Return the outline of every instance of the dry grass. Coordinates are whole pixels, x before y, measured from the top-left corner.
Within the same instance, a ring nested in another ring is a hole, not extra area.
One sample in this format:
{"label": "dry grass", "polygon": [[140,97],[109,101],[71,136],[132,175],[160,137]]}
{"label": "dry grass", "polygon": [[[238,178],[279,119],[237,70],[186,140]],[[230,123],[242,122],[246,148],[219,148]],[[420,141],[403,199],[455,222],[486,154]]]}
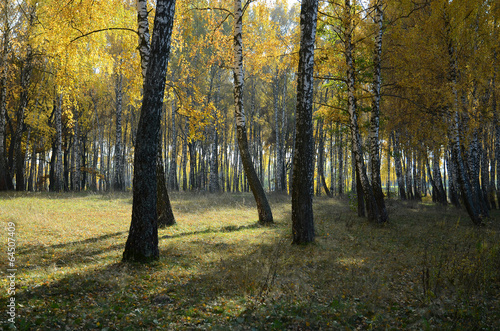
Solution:
{"label": "dry grass", "polygon": [[[19,304],[17,326],[25,330],[85,329],[128,330],[148,329],[312,329],[500,329],[500,229],[497,211],[492,212],[492,220],[482,229],[473,229],[464,211],[425,204],[406,204],[396,201],[388,201],[391,223],[382,227],[376,227],[355,216],[347,200],[315,198],[316,243],[308,246],[290,246],[290,202],[287,196],[270,195],[276,226],[258,227],[254,200],[250,194],[223,194],[219,195],[176,193],[170,194],[178,225],[160,230],[160,261],[147,265],[124,264],[120,263],[130,221],[131,198],[129,194],[105,195],[79,194],[25,194],[1,193],[0,198],[0,219],[4,225],[8,221],[16,222],[18,275],[16,299]],[[5,307],[6,296],[2,294],[0,305]],[[2,287],[8,286],[3,274]],[[0,241],[7,242],[5,231]]]}

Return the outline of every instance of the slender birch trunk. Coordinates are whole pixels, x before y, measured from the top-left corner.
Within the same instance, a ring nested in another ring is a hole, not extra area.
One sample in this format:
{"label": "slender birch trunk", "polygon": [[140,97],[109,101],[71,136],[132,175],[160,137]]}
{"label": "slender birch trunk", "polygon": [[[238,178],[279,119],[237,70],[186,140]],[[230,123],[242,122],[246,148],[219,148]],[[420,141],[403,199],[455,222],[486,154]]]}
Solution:
{"label": "slender birch trunk", "polygon": [[281,135],[281,129],[280,116],[279,97],[278,95],[280,79],[279,74],[279,70],[276,70],[275,76],[273,82],[273,105],[274,113],[275,135],[275,192],[283,192],[282,183],[282,169],[281,165],[282,161]]}
{"label": "slender birch trunk", "polygon": [[80,152],[80,144],[79,119],[79,115],[77,110],[73,108],[75,121],[74,127],[73,144],[73,153],[72,157],[74,166],[72,166],[72,185],[74,191],[80,191],[81,177],[81,173],[80,168],[81,170],[80,161],[81,157]]}
{"label": "slender birch trunk", "polygon": [[212,112],[213,120],[212,128],[211,129],[212,133],[212,137],[210,157],[210,169],[209,192],[220,192],[219,177],[219,162],[218,153],[219,145],[218,122],[218,114],[217,109],[219,105],[220,85],[220,73],[216,68],[217,72],[213,75],[217,75],[217,87],[214,98],[214,102],[215,106]]}
{"label": "slender birch trunk", "polygon": [[233,41],[234,53],[234,66],[233,70],[234,84],[234,92],[235,114],[239,149],[244,170],[256,202],[259,216],[259,223],[264,224],[268,224],[273,223],[273,219],[272,212],[263,188],[252,163],[248,145],[246,127],[246,120],[243,105],[243,55],[242,32],[242,19],[243,13],[241,4],[241,0],[234,0],[234,37]]}
{"label": "slender birch trunk", "polygon": [[383,20],[383,4],[382,0],[378,0],[375,4],[375,23],[378,27],[378,32],[375,39],[374,64],[374,72],[373,91],[372,106],[370,124],[370,134],[369,136],[370,150],[371,183],[375,199],[382,218],[386,220],[388,218],[387,211],[384,200],[384,195],[382,189],[381,177],[380,173],[381,169],[380,154],[380,140],[379,136],[380,122],[380,112],[381,92],[382,78],[381,80],[382,56]]}
{"label": "slender birch trunk", "polygon": [[115,103],[116,111],[115,134],[116,142],[115,140],[114,159],[114,166],[113,189],[117,191],[124,191],[125,187],[124,182],[124,168],[122,162],[122,117],[123,109],[122,105],[123,93],[123,83],[122,85],[123,77],[121,71],[120,64],[116,64],[115,83]]}
{"label": "slender birch trunk", "polygon": [[177,179],[177,156],[178,152],[177,147],[178,143],[177,142],[177,133],[176,118],[177,106],[175,96],[174,96],[171,102],[171,122],[172,148],[170,160],[170,167],[168,175],[168,189],[179,191],[179,187]]}
{"label": "slender birch trunk", "polygon": [[338,147],[337,145],[338,151],[338,192],[339,196],[343,196],[344,192],[344,170],[343,141],[343,134],[342,129],[343,131],[342,125],[337,125],[338,130],[337,135],[338,133]]}

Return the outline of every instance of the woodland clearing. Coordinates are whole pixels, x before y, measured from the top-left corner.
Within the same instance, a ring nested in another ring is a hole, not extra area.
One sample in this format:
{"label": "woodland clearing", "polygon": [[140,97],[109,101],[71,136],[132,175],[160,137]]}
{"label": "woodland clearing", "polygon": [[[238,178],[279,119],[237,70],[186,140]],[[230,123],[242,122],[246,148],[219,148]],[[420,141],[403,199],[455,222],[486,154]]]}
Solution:
{"label": "woodland clearing", "polygon": [[[376,226],[357,216],[348,197],[338,198],[314,197],[316,242],[306,246],[291,245],[290,197],[283,195],[268,195],[275,218],[275,226],[263,227],[257,225],[257,211],[250,193],[215,194],[171,192],[172,207],[177,221],[175,226],[159,229],[160,260],[146,265],[120,262],[131,219],[132,198],[130,193],[96,195],[88,193],[24,193],[0,192],[0,219],[4,225],[10,222],[16,223],[16,295],[17,309],[16,326],[22,330],[93,329],[102,330],[206,329],[225,330],[265,329],[318,330],[355,329],[500,329],[500,213],[494,210],[483,228],[474,227],[464,210],[430,204],[387,200],[390,222],[383,226]],[[8,287],[4,267],[1,271],[1,288]],[[2,312],[2,328],[9,329],[8,315]],[[0,301],[2,307],[6,307],[7,297],[3,290]],[[6,243],[6,231],[2,231],[1,242]]]}

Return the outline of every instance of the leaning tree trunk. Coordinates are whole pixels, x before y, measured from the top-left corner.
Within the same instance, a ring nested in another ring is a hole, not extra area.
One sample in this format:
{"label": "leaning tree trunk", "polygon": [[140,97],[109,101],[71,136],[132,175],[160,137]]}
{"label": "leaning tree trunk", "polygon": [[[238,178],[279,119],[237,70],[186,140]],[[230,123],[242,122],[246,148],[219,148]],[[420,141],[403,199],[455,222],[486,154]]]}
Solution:
{"label": "leaning tree trunk", "polygon": [[[159,151],[157,155],[157,180],[157,199],[162,200],[157,202],[157,208],[158,222],[160,226],[171,225],[175,223],[166,185],[161,148],[161,136],[157,136],[159,141],[158,146]],[[139,43],[138,48],[141,59],[141,65],[143,80],[143,89],[145,92],[145,89],[147,70],[151,53],[149,41],[149,26],[147,4],[147,0],[138,0],[137,5],[138,17],[137,15],[138,27],[138,31]],[[123,161],[121,164],[121,173],[123,177]],[[120,73],[120,94],[121,92],[121,71]],[[125,189],[124,181],[122,176],[123,189]],[[172,12],[175,5],[175,0],[172,6]],[[160,122],[161,118],[162,107],[160,113]]]}
{"label": "leaning tree trunk", "polygon": [[461,149],[460,132],[459,106],[457,89],[458,73],[455,50],[451,36],[451,30],[450,23],[447,19],[446,24],[446,32],[449,61],[449,79],[452,91],[453,99],[453,107],[449,111],[449,132],[452,156],[452,161],[457,171],[457,176],[459,188],[467,211],[472,221],[475,225],[481,225],[483,216],[488,216],[486,215],[481,215],[477,199],[475,199],[469,179],[467,175]]}
{"label": "leaning tree trunk", "polygon": [[313,124],[312,120],[313,96],[314,47],[316,31],[318,4],[318,0],[303,0],[301,6],[300,22],[301,32],[297,81],[296,131],[295,151],[293,167],[292,196],[292,232],[294,244],[302,244],[313,242],[315,237],[313,211],[313,177],[314,173],[313,150],[314,146],[313,137]]}
{"label": "leaning tree trunk", "polygon": [[244,170],[257,205],[259,217],[259,223],[264,224],[268,224],[273,223],[273,219],[272,212],[263,188],[255,170],[252,162],[247,139],[246,122],[243,104],[243,56],[242,33],[242,13],[241,0],[235,0],[234,5],[234,37],[233,41],[234,51],[234,67],[233,71],[234,81],[234,92],[235,112],[237,131],[238,145]]}
{"label": "leaning tree trunk", "polygon": [[320,118],[317,125],[319,126],[318,133],[319,137],[318,148],[318,176],[320,176],[321,184],[322,185],[324,190],[328,197],[333,197],[332,193],[328,187],[325,176],[324,171],[324,136],[325,136],[323,127],[324,123],[322,118]]}
{"label": "leaning tree trunk", "polygon": [[161,148],[161,137],[158,140],[158,147],[156,168],[157,172],[157,193],[158,191],[157,204],[158,227],[163,227],[170,226],[175,224],[175,218],[173,214],[168,194],[165,175],[164,166]]}
{"label": "leaning tree trunk", "polygon": [[145,262],[159,258],[158,240],[157,189],[157,173],[156,169],[158,148],[158,141],[160,137],[161,115],[169,54],[175,7],[175,0],[158,0],[157,4],[151,48],[150,58],[144,84],[144,97],[137,132],[134,162],[133,195],[132,219],[128,237],[123,255],[123,260]]}

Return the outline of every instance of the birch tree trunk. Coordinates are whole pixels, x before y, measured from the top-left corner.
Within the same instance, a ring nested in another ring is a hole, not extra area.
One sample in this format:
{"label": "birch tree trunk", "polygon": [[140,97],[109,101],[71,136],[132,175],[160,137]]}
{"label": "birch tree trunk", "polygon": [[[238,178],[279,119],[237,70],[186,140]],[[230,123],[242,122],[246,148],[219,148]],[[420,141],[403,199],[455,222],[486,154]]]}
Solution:
{"label": "birch tree trunk", "polygon": [[396,175],[398,187],[399,196],[401,200],[406,200],[407,198],[404,182],[404,180],[401,159],[401,151],[400,149],[398,133],[392,132],[391,134],[393,150],[394,161],[395,165]]}
{"label": "birch tree trunk", "polygon": [[437,191],[437,202],[441,203],[443,205],[447,205],[447,199],[446,192],[443,185],[440,167],[439,161],[440,159],[440,155],[439,148],[438,148],[434,150],[433,157],[433,176]]}
{"label": "birch tree trunk", "polygon": [[469,215],[473,223],[478,226],[482,224],[482,217],[488,215],[482,215],[478,203],[477,199],[475,199],[469,179],[467,175],[463,158],[460,137],[460,126],[458,93],[457,89],[458,77],[458,72],[456,60],[455,48],[451,36],[451,25],[445,12],[445,25],[446,29],[445,33],[448,51],[449,61],[449,81],[451,86],[451,90],[453,98],[453,103],[451,109],[449,109],[449,134],[452,154],[452,158],[457,174],[458,183],[464,204]]}
{"label": "birch tree trunk", "polygon": [[373,92],[372,107],[370,125],[370,137],[369,135],[370,149],[371,183],[373,189],[373,193],[380,213],[385,220],[388,218],[387,211],[384,200],[384,195],[382,189],[381,177],[380,173],[381,169],[380,154],[380,141],[379,137],[380,121],[380,112],[381,90],[382,80],[381,75],[383,24],[383,5],[382,0],[377,0],[375,4],[375,23],[378,27],[378,29],[375,40],[374,63],[374,71]]}
{"label": "birch tree trunk", "polygon": [[124,191],[125,187],[124,182],[124,168],[122,162],[122,149],[123,151],[122,142],[122,106],[123,92],[122,83],[123,77],[121,71],[120,64],[116,64],[115,83],[115,104],[116,110],[115,135],[116,141],[115,140],[114,158],[114,166],[113,189],[117,191]]}
{"label": "birch tree trunk", "polygon": [[218,150],[219,145],[218,122],[218,114],[217,109],[219,105],[220,85],[220,74],[216,68],[217,72],[213,75],[217,75],[217,88],[215,93],[214,100],[215,106],[212,113],[213,118],[214,118],[212,127],[211,129],[212,133],[212,137],[210,157],[210,168],[209,191],[213,193],[220,191],[219,178],[219,167]]}
{"label": "birch tree trunk", "polygon": [[[45,157],[45,150],[43,149],[40,154],[40,158],[38,164],[38,169],[36,185],[36,190],[40,192],[45,190],[45,180],[43,177],[44,173]],[[41,143],[41,146],[43,146],[43,143]]]}
{"label": "birch tree trunk", "polygon": [[319,118],[321,119],[318,119],[319,133],[318,152],[318,176],[319,176],[324,190],[328,197],[332,197],[333,196],[328,187],[325,176],[324,171],[324,148],[325,150],[324,145],[325,136],[323,126],[324,126],[323,119]]}
{"label": "birch tree trunk", "polygon": [[345,17],[346,23],[344,39],[345,47],[345,57],[347,68],[347,87],[348,99],[347,103],[350,120],[350,125],[352,146],[352,150],[356,164],[356,172],[358,173],[362,188],[367,210],[367,216],[370,221],[382,223],[387,221],[387,214],[385,209],[380,208],[376,200],[371,183],[368,178],[365,163],[364,161],[358,122],[355,95],[355,72],[352,36],[353,30],[351,12],[351,4],[350,0],[345,0]]}
{"label": "birch tree trunk", "polygon": [[300,23],[300,38],[299,61],[297,77],[296,139],[293,167],[292,194],[292,235],[294,244],[306,244],[314,241],[315,236],[313,212],[313,177],[314,173],[313,152],[314,145],[313,138],[313,124],[312,120],[313,98],[314,46],[315,42],[318,6],[318,0],[303,0],[301,4]]}
{"label": "birch tree trunk", "polygon": [[183,176],[182,183],[183,191],[187,191],[188,189],[188,177],[187,173],[188,147],[188,140],[189,124],[188,119],[186,116],[185,122],[185,126],[183,138],[182,153],[182,178]]}
{"label": "birch tree trunk", "polygon": [[80,153],[79,120],[78,111],[74,108],[74,114],[75,122],[74,126],[73,145],[73,153],[72,158],[74,161],[74,167],[72,166],[73,170],[72,177],[72,185],[74,191],[80,191],[81,178]]}
{"label": "birch tree trunk", "polygon": [[339,196],[343,196],[344,192],[344,165],[343,146],[343,134],[342,125],[338,126],[338,158],[338,192]]}
{"label": "birch tree trunk", "polygon": [[156,164],[157,176],[157,207],[158,227],[162,227],[171,226],[175,224],[175,218],[173,214],[168,194],[166,183],[164,167],[161,146],[161,129],[160,131],[160,136],[158,139],[158,147]]}
{"label": "birch tree trunk", "polygon": [[176,116],[177,108],[175,96],[174,96],[171,102],[171,118],[172,148],[170,162],[170,168],[168,174],[168,189],[179,191],[179,187],[177,179],[177,152],[178,154],[177,145],[177,135]]}
{"label": "birch tree trunk", "polygon": [[56,131],[56,142],[55,144],[56,150],[52,152],[55,154],[54,183],[53,189],[57,192],[63,190],[63,164],[62,141],[62,93],[59,93],[56,97],[54,101],[54,105],[55,109],[54,115]]}
{"label": "birch tree trunk", "polygon": [[280,109],[278,100],[280,100],[278,96],[280,79],[279,74],[279,70],[277,70],[273,81],[273,102],[275,126],[275,192],[283,192],[282,183],[282,175],[283,177],[282,168],[282,157],[281,136],[282,132],[281,128],[282,126],[280,122]]}
{"label": "birch tree trunk", "polygon": [[32,150],[30,159],[31,159],[30,165],[29,176],[27,184],[27,187],[28,191],[32,192],[36,190],[34,183],[36,171],[37,157],[37,151],[36,153],[37,147],[37,143],[33,142]]}
{"label": "birch tree trunk", "polygon": [[158,240],[157,187],[157,173],[156,169],[158,148],[158,141],[160,137],[161,115],[169,54],[175,7],[175,0],[158,0],[156,10],[151,48],[151,55],[144,84],[144,95],[138,127],[136,141],[134,163],[132,220],[123,256],[124,261],[148,262],[159,258]]}
{"label": "birch tree trunk", "polygon": [[248,145],[246,127],[246,120],[243,105],[243,55],[242,32],[242,17],[243,13],[241,4],[241,0],[234,0],[234,37],[233,41],[234,53],[234,66],[233,70],[234,84],[234,92],[235,114],[237,131],[238,145],[244,170],[257,205],[259,219],[259,223],[264,224],[268,224],[273,223],[273,219],[272,212],[263,188],[252,163]]}
{"label": "birch tree trunk", "polygon": [[[156,158],[157,181],[156,185],[157,193],[157,208],[158,226],[164,226],[175,224],[175,220],[172,212],[167,189],[164,169],[162,152],[161,135],[158,135],[158,152]],[[147,4],[147,0],[138,0],[137,5],[138,17],[137,15],[138,25],[138,33],[139,43],[138,48],[141,59],[141,65],[143,80],[143,90],[146,91],[146,80],[151,52],[149,41],[150,40]],[[172,20],[175,4],[175,0],[166,6],[172,6]],[[170,34],[167,38],[168,47],[168,51],[170,51]],[[160,107],[160,128],[161,126],[161,118],[163,107]],[[124,178],[122,177],[122,185],[124,191],[125,187]],[[171,28],[167,28],[169,33],[171,34]],[[123,169],[120,169],[122,175],[123,177]],[[120,73],[120,85],[121,83],[121,71]],[[123,168],[123,162],[119,165]],[[166,60],[168,64],[168,54]],[[162,100],[163,98],[163,91],[162,93]]]}

